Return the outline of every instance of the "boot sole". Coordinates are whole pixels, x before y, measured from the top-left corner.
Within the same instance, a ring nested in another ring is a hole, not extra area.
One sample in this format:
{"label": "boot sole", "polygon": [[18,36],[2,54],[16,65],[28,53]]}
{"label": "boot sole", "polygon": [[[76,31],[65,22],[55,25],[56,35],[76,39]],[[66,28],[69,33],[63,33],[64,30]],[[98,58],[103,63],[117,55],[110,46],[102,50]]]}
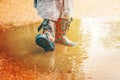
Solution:
{"label": "boot sole", "polygon": [[54,43],[49,41],[44,37],[40,34],[38,34],[36,38],[36,44],[40,47],[41,47],[46,51],[53,51],[55,49],[54,44]]}

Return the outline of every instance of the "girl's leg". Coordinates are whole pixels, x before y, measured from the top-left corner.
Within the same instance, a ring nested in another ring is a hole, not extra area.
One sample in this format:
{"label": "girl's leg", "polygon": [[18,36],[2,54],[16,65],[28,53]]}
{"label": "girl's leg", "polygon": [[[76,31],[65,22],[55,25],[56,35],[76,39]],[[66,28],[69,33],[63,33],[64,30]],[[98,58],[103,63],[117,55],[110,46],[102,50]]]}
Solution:
{"label": "girl's leg", "polygon": [[72,7],[71,8],[72,4],[72,0],[63,0],[63,5],[62,3],[63,7],[61,9],[61,13],[60,17],[56,23],[56,36],[55,34],[56,37],[55,38],[56,42],[62,43],[66,45],[74,46],[76,43],[71,41],[67,38],[66,33],[69,29],[71,20],[69,19],[70,17],[70,13],[72,12],[69,12],[73,10],[71,9]]}
{"label": "girl's leg", "polygon": [[70,20],[66,19],[59,18],[57,22],[56,23],[56,33],[55,38],[56,42],[57,42],[67,45],[72,46],[76,45],[76,43],[72,41],[71,41],[67,38],[66,33],[69,29],[70,25]]}
{"label": "girl's leg", "polygon": [[[62,0],[34,0],[35,5],[34,5],[38,12],[38,15],[41,17],[45,19],[45,22],[44,20],[42,24],[43,29],[43,33],[42,34],[38,34],[36,38],[36,41],[37,45],[45,49],[45,51],[47,51],[54,50],[55,48],[54,42],[55,40],[55,33],[54,35],[55,31],[54,28],[55,30],[55,23],[50,20],[57,21],[60,14],[59,10],[60,12],[60,7],[58,6],[62,6],[60,4]],[[48,21],[46,20],[47,18],[48,20]]]}
{"label": "girl's leg", "polygon": [[[41,47],[46,51],[51,51],[55,49],[54,40],[55,42],[55,29],[54,31],[55,27],[54,29],[55,25],[54,22],[50,21],[46,19],[45,19],[41,25],[39,26],[42,27],[43,27],[43,33],[42,34],[38,34],[36,37],[36,41],[37,45]],[[39,29],[39,28],[38,27],[38,29]]]}

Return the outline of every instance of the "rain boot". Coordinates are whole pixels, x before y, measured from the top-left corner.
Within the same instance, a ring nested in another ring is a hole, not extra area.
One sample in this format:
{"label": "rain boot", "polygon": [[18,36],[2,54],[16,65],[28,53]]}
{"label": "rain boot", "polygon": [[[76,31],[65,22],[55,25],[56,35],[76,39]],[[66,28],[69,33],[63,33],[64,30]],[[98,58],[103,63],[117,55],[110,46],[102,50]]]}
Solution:
{"label": "rain boot", "polygon": [[42,34],[38,34],[36,37],[36,44],[40,47],[41,47],[46,51],[53,51],[55,49],[54,40],[55,42],[54,31],[53,26],[50,24],[54,23],[46,19],[44,19],[44,20],[40,26],[39,25],[38,32],[39,32],[43,26],[43,33]]}
{"label": "rain boot", "polygon": [[56,23],[56,30],[55,41],[59,43],[60,43],[71,46],[75,46],[76,44],[76,43],[71,41],[67,38],[66,33],[69,29],[71,21],[72,21],[72,17],[70,20],[66,19],[59,18],[57,22]]}

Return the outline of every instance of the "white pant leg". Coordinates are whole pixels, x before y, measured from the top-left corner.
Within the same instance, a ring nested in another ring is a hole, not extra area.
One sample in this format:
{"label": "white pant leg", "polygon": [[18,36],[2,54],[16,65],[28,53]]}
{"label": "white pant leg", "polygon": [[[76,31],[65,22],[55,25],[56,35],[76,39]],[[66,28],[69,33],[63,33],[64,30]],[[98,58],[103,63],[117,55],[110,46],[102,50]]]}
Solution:
{"label": "white pant leg", "polygon": [[[38,0],[37,1],[36,9],[38,10],[38,15],[40,15],[40,17],[55,21],[57,21],[59,17],[64,18],[66,18],[66,16],[70,16],[73,11],[73,4],[72,0]],[[63,2],[64,1],[64,5]]]}
{"label": "white pant leg", "polygon": [[73,0],[63,0],[64,2],[61,14],[60,18],[69,19],[73,12]]}

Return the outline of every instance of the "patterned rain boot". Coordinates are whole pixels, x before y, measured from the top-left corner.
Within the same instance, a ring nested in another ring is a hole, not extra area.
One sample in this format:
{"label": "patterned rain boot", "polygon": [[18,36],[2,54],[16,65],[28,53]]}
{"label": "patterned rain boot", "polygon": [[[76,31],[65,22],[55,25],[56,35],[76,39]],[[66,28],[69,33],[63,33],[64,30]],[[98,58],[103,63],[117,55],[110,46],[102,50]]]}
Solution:
{"label": "patterned rain boot", "polygon": [[41,47],[46,51],[53,51],[55,48],[54,42],[55,40],[54,35],[54,31],[53,26],[50,25],[54,22],[52,22],[46,19],[44,19],[44,20],[40,26],[39,25],[38,32],[39,32],[43,26],[43,33],[42,34],[38,34],[36,37],[36,44],[40,47]]}
{"label": "patterned rain boot", "polygon": [[72,20],[72,17],[70,20],[66,19],[59,18],[57,22],[56,23],[56,30],[55,41],[59,43],[60,43],[71,46],[75,46],[76,44],[76,43],[69,40],[66,36],[66,32],[69,30],[70,24]]}

